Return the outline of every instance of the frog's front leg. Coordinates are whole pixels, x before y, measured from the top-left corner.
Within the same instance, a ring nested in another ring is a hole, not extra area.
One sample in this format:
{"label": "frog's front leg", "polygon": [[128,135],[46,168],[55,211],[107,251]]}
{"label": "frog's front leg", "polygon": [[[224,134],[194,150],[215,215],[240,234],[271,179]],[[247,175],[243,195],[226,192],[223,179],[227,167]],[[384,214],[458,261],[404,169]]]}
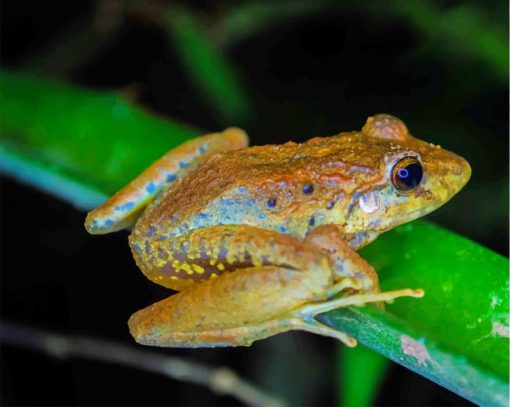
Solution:
{"label": "frog's front leg", "polygon": [[104,234],[131,227],[142,211],[158,194],[162,190],[170,185],[203,162],[207,158],[216,153],[225,151],[241,149],[248,146],[248,138],[245,132],[236,128],[229,128],[222,132],[205,135],[188,141],[168,152],[102,205],[90,212],[87,216],[85,226],[88,232],[94,234]]}
{"label": "frog's front leg", "polygon": [[379,292],[379,287],[378,276],[373,267],[354,250],[347,242],[346,236],[337,225],[331,224],[326,224],[318,227],[309,232],[305,238],[305,242],[315,246],[323,251],[328,257],[332,263],[335,281],[340,281],[345,277],[352,277],[360,280],[362,292],[375,293]]}
{"label": "frog's front leg", "polygon": [[[290,330],[303,330],[336,338],[351,346],[356,343],[354,339],[315,320],[312,316],[317,313],[314,305],[325,307],[334,287],[336,292],[348,289],[358,289],[362,286],[357,278],[345,277],[335,281],[332,263],[326,254],[316,246],[279,233],[245,225],[225,225],[199,229],[180,237],[153,242],[152,253],[168,253],[166,262],[155,262],[150,266],[144,265],[144,272],[154,281],[188,279],[196,283],[183,291],[134,314],[129,321],[130,331],[139,343],[158,346],[195,347],[248,345],[257,340]],[[350,304],[362,304],[367,302],[383,300],[379,294],[366,294],[361,297],[351,296]],[[386,294],[386,299],[415,294],[408,290]]]}

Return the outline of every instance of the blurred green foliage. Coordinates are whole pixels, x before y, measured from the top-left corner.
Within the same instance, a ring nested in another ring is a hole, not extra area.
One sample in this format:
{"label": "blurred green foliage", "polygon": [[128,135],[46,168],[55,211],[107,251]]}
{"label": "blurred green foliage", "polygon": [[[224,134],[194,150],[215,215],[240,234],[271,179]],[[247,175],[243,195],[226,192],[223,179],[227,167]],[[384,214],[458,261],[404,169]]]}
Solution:
{"label": "blurred green foliage", "polygon": [[359,345],[354,348],[350,348],[343,346],[339,346],[338,350],[337,377],[337,387],[339,395],[340,406],[347,407],[369,406],[374,405],[378,390],[389,365],[389,361],[379,354],[368,348],[363,345]]}
{"label": "blurred green foliage", "polygon": [[187,74],[195,89],[203,94],[211,110],[217,112],[227,126],[235,122],[238,126],[246,121],[250,112],[250,103],[248,99],[248,93],[240,83],[239,74],[226,55],[222,54],[211,40],[205,30],[200,24],[192,13],[183,8],[174,8],[167,15],[168,21],[166,25],[170,40],[176,48],[179,56]]}
{"label": "blurred green foliage", "polygon": [[[0,121],[2,153],[10,159],[3,159],[3,166],[11,165],[20,171],[22,166],[37,166],[41,174],[51,174],[62,179],[56,186],[62,189],[66,182],[70,185],[78,182],[86,187],[80,191],[85,194],[89,191],[107,196],[112,194],[165,152],[199,133],[190,126],[160,118],[134,106],[122,93],[109,93],[92,91],[38,77],[22,75],[2,70],[0,77],[2,115]],[[44,186],[43,179],[28,180]],[[89,197],[85,195],[81,199],[88,201]],[[68,196],[74,201],[81,198]]]}

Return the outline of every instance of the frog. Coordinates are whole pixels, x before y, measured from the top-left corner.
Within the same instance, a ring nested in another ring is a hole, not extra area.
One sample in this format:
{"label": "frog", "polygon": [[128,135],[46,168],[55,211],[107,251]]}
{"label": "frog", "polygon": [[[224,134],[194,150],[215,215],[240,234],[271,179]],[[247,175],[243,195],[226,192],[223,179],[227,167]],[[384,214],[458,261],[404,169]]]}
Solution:
{"label": "frog", "polygon": [[303,143],[288,142],[280,145],[248,146],[248,137],[242,129],[231,128],[192,139],[168,152],[102,205],[88,213],[84,226],[90,234],[103,234],[125,229],[131,230],[128,240],[136,264],[148,279],[176,292],[168,297],[134,313],[128,320],[129,329],[136,342],[149,346],[182,347],[249,346],[255,341],[288,331],[304,331],[334,338],[349,346],[356,346],[355,338],[320,321],[319,314],[342,307],[372,305],[379,307],[400,297],[423,297],[424,290],[410,288],[381,292],[377,271],[357,252],[384,232],[428,214],[445,203],[464,187],[470,178],[471,168],[465,159],[441,147],[413,137],[404,122],[388,113],[369,116],[360,131],[349,131],[326,137],[314,137]]}

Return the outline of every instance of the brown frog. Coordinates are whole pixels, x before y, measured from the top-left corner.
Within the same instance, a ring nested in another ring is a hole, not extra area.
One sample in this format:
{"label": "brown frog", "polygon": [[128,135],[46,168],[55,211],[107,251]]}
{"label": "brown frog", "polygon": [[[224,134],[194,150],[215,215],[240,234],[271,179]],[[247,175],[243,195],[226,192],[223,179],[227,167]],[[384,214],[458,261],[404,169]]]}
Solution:
{"label": "brown frog", "polygon": [[403,122],[390,115],[380,114],[369,118],[361,131],[310,140],[302,144],[290,143],[247,148],[248,138],[242,130],[234,128],[194,139],[169,152],[104,204],[87,215],[86,228],[91,233],[106,233],[134,226],[129,241],[137,264],[147,277],[156,283],[181,292],[133,314],[129,321],[130,332],[138,342],[149,345],[191,347],[250,345],[255,340],[290,330],[302,330],[336,338],[351,346],[357,344],[354,339],[317,321],[315,315],[335,308],[389,300],[403,296],[421,297],[424,291],[409,289],[380,293],[377,275],[371,266],[357,254],[356,250],[372,241],[380,234],[396,226],[425,215],[445,203],[465,185],[471,174],[470,166],[464,159],[439,147],[412,137]]}

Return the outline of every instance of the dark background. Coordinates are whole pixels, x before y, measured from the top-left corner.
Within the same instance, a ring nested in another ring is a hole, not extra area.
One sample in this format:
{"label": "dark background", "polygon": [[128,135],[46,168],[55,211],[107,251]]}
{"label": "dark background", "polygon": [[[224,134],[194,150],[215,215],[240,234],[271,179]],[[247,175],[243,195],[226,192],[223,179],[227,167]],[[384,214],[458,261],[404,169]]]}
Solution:
{"label": "dark background", "polygon": [[[155,24],[152,11],[127,5],[137,3],[78,1],[65,3],[2,1],[1,65],[16,70],[31,70],[88,87],[102,89],[136,87],[137,102],[159,113],[211,131],[236,124],[246,128],[254,144],[278,143],[292,139],[299,142],[316,135],[327,135],[360,128],[367,116],[383,111],[402,117],[414,135],[439,144],[465,157],[472,164],[473,176],[468,186],[450,203],[428,218],[507,256],[508,243],[508,82],[480,57],[455,46],[456,39],[424,33],[413,21],[398,13],[373,11],[371,3],[325,8],[285,18],[237,41],[223,40],[223,49],[234,63],[251,102],[251,115],[241,123],[225,123],[200,95],[160,24]],[[92,335],[131,344],[125,323],[132,312],[167,294],[147,281],[134,265],[126,240],[127,232],[97,238],[88,235],[83,228],[84,215],[67,204],[2,177],[1,196],[1,318],[59,332]],[[201,387],[175,381],[141,371],[88,360],[61,361],[37,353],[3,345],[1,359],[1,402],[6,405],[216,405],[237,404],[232,398],[218,396]],[[187,356],[212,365],[226,365],[262,387],[298,405],[333,405],[336,397],[334,372],[337,347],[333,340],[300,333],[288,333],[244,348],[205,350],[160,350],[166,354]],[[467,401],[397,365],[392,365],[377,397],[376,405],[470,405]],[[507,33],[507,5],[502,2],[451,2],[444,13],[459,7],[470,7]],[[69,62],[64,51],[54,52],[71,32],[94,32],[97,45],[85,48],[81,59]],[[211,22],[221,18],[234,2],[196,2],[187,3],[191,10]],[[178,2],[146,2],[157,10],[180,3]]]}

